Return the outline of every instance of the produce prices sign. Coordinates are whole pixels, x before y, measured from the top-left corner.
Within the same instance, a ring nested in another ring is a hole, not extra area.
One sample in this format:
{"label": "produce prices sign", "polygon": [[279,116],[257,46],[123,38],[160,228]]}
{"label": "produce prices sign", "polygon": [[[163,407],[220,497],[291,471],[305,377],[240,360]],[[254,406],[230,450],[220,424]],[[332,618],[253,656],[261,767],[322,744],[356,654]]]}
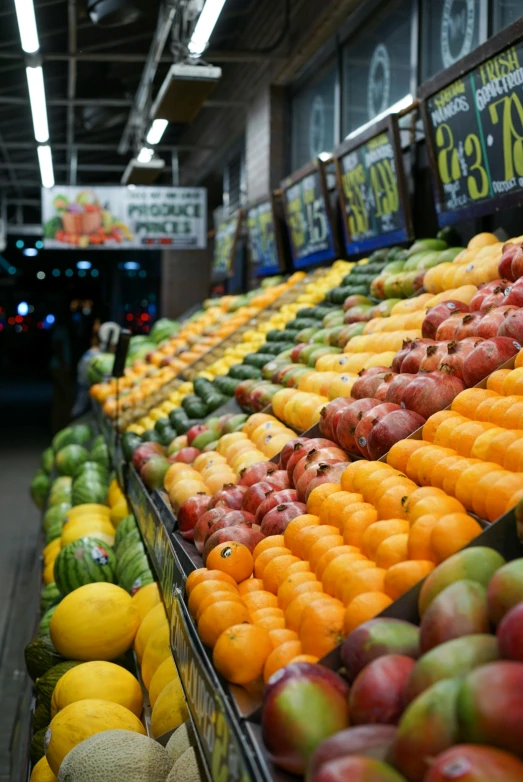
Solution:
{"label": "produce prices sign", "polygon": [[[483,60],[472,71],[440,88],[439,82],[444,79],[446,72],[436,79],[437,91],[427,95],[423,105],[423,115],[430,147],[432,166],[437,185],[439,221],[443,225],[465,217],[492,213],[502,205],[513,206],[523,202],[523,43],[508,47],[500,53],[485,59],[485,53],[492,51],[492,41],[479,48],[479,53],[474,56]],[[495,40],[507,37],[511,28],[500,35]],[[422,86],[420,93],[426,92]]]}
{"label": "produce prices sign", "polygon": [[51,249],[89,248],[94,249],[148,249],[158,247],[176,249],[204,249],[207,243],[207,219],[206,190],[202,188],[148,187],[115,187],[101,186],[94,189],[64,186],[57,186],[49,189],[42,189],[42,215],[44,248]]}

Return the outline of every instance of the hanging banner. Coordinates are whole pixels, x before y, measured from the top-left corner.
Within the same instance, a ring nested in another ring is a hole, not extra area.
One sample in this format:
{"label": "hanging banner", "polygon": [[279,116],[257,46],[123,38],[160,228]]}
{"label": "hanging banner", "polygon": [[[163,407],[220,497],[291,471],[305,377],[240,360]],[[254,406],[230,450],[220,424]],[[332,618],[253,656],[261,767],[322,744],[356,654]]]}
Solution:
{"label": "hanging banner", "polygon": [[272,196],[246,208],[246,219],[249,253],[251,275],[255,277],[279,274],[284,267],[283,257],[281,245],[281,238],[277,230],[276,218]]}
{"label": "hanging banner", "polygon": [[232,276],[233,272],[233,266],[241,225],[243,213],[240,209],[235,215],[219,224],[215,234],[214,243],[213,268],[213,281],[216,282]]}
{"label": "hanging banner", "polygon": [[523,21],[519,20],[448,69],[420,87],[419,91],[431,165],[436,188],[438,218],[441,225],[492,213],[501,208],[509,208],[523,203]]}
{"label": "hanging banner", "polygon": [[204,249],[207,245],[207,193],[205,188],[183,188],[146,186],[116,187],[102,186],[91,189],[68,186],[56,186],[48,189],[42,189],[42,215],[44,248],[49,249],[109,249],[113,250],[165,248],[170,249]]}

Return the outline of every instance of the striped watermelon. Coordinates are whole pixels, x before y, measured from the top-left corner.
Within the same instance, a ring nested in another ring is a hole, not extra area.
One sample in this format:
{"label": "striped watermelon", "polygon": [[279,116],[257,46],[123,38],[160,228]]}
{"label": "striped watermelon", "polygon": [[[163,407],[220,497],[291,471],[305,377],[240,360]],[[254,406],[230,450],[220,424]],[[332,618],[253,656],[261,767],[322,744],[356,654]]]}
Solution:
{"label": "striped watermelon", "polygon": [[112,548],[105,543],[93,537],[85,537],[74,541],[61,550],[55,562],[54,570],[55,582],[61,594],[66,595],[81,586],[95,582],[116,582],[116,559]]}
{"label": "striped watermelon", "polygon": [[117,558],[117,560],[120,559],[127,550],[129,548],[133,546],[137,543],[141,543],[141,535],[138,529],[134,529],[124,538],[116,546],[116,538],[115,541],[115,545],[114,547]]}
{"label": "striped watermelon", "polygon": [[133,595],[141,588],[151,583],[155,580],[153,574],[148,565],[142,571],[135,565],[131,564],[123,571],[120,581],[120,586],[132,595]]}
{"label": "striped watermelon", "polygon": [[124,517],[118,526],[115,533],[115,548],[117,548],[123,539],[133,530],[137,530],[138,528],[136,521],[132,514]]}
{"label": "striped watermelon", "polygon": [[116,573],[118,578],[120,578],[121,573],[132,563],[143,561],[147,564],[147,560],[143,543],[137,540],[133,545],[128,548],[123,555],[117,557]]}

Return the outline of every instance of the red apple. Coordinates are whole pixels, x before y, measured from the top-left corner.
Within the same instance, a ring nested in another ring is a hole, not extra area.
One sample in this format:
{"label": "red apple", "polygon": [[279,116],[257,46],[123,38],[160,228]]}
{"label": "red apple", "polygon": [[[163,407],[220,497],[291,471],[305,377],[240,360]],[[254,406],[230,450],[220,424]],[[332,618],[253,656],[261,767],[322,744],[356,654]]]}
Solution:
{"label": "red apple", "polygon": [[492,339],[486,340],[476,347],[466,359],[464,364],[463,373],[464,381],[468,387],[473,386],[515,355],[521,349],[521,345],[513,339],[503,336],[499,336]]}
{"label": "red apple", "polygon": [[181,462],[189,464],[192,464],[195,460],[201,453],[198,449],[191,447],[181,449],[175,456],[174,459],[175,462]]}
{"label": "red apple", "polygon": [[355,430],[355,437],[357,446],[360,452],[365,458],[369,459],[368,442],[369,436],[373,428],[377,425],[380,420],[390,413],[401,409],[399,405],[385,402],[372,408],[362,416]]}
{"label": "red apple", "polygon": [[359,454],[360,452],[356,442],[355,433],[357,425],[365,413],[380,404],[379,400],[369,398],[367,399],[362,399],[352,403],[342,414],[339,420],[336,430],[336,439],[345,452]]}
{"label": "red apple", "polygon": [[282,535],[287,526],[292,520],[298,516],[305,514],[307,509],[305,504],[300,502],[287,502],[278,505],[265,514],[261,522],[260,531],[264,536]]}
{"label": "red apple", "polygon": [[215,523],[229,512],[229,509],[225,507],[217,507],[205,512],[198,520],[194,528],[194,543],[199,553],[202,553],[205,541],[211,528]]}
{"label": "red apple", "polygon": [[382,418],[373,428],[368,438],[367,448],[370,460],[376,460],[388,452],[395,443],[410,436],[410,435],[425,424],[425,418],[418,414],[412,411],[404,409],[400,409],[392,412]]}
{"label": "red apple", "polygon": [[196,525],[201,517],[206,513],[209,500],[209,496],[203,493],[199,493],[189,498],[180,506],[177,514],[178,528],[181,534],[186,540],[194,540],[194,533]]}

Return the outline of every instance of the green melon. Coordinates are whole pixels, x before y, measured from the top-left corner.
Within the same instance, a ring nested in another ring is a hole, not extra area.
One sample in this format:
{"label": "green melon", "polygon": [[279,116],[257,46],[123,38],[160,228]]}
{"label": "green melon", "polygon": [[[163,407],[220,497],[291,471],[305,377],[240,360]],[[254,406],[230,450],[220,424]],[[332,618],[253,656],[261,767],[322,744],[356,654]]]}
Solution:
{"label": "green melon", "polygon": [[108,488],[107,484],[103,483],[97,478],[95,479],[89,476],[83,476],[79,480],[75,481],[72,490],[72,504],[75,505],[91,503],[100,504],[106,504],[107,498]]}
{"label": "green melon", "polygon": [[43,451],[41,458],[41,464],[42,468],[47,474],[51,474],[54,464],[54,454],[53,449],[50,447]]}
{"label": "green melon", "polygon": [[119,579],[121,574],[132,562],[138,562],[143,559],[147,562],[144,545],[141,541],[136,541],[132,546],[127,549],[123,555],[117,558],[116,572]]}
{"label": "green melon", "polygon": [[44,635],[30,642],[24,649],[24,656],[27,669],[30,677],[34,681],[55,665],[59,663],[64,662],[64,658],[58,653],[51,640],[49,635]]}
{"label": "green melon", "polygon": [[102,482],[108,482],[109,478],[109,474],[107,468],[95,461],[89,460],[80,465],[74,476],[75,480],[87,474],[89,478],[97,477]]}
{"label": "green melon", "polygon": [[54,540],[61,537],[63,524],[61,520],[57,519],[48,524],[45,530],[45,537],[44,535],[46,545],[50,543]]}
{"label": "green melon", "polygon": [[110,461],[109,452],[107,446],[105,442],[95,446],[91,451],[90,458],[101,465],[107,468],[110,466]]}
{"label": "green melon", "polygon": [[55,435],[52,441],[52,447],[55,453],[70,444],[76,444],[83,445],[89,442],[92,437],[92,431],[91,426],[80,424],[67,427],[63,429]]}
{"label": "green melon", "polygon": [[49,627],[51,619],[58,605],[55,605],[46,610],[40,621],[39,626],[38,634],[39,636],[47,634],[49,631]]}
{"label": "green melon", "polygon": [[44,727],[33,735],[30,745],[30,756],[32,764],[35,765],[45,754],[44,742],[47,729],[47,727]]}
{"label": "green melon", "polygon": [[101,353],[94,356],[89,362],[87,372],[88,379],[90,384],[101,383],[104,379],[104,377],[110,375],[114,364],[114,354],[110,353]]}
{"label": "green melon", "polygon": [[58,472],[62,475],[72,476],[76,473],[80,466],[88,460],[89,456],[87,449],[80,445],[76,444],[69,444],[57,452],[55,461]]}
{"label": "green melon", "polygon": [[116,529],[115,536],[115,541],[114,546],[116,550],[122,541],[128,534],[134,530],[139,530],[133,514],[124,517]]}
{"label": "green melon", "polygon": [[50,506],[44,515],[42,524],[44,532],[46,531],[49,526],[58,523],[63,524],[67,513],[71,508],[70,503],[61,503],[59,504]]}
{"label": "green melon", "polygon": [[35,733],[43,729],[47,728],[51,720],[50,709],[49,705],[42,702],[38,702],[32,717],[32,728]]}
{"label": "green melon", "polygon": [[48,505],[56,505],[62,503],[71,503],[72,483],[72,478],[69,476],[61,476],[52,482],[49,494]]}
{"label": "green melon", "polygon": [[132,595],[139,591],[142,588],[154,582],[154,576],[148,565],[144,570],[137,574],[135,570],[128,569],[124,572],[120,581],[120,586]]}
{"label": "green melon", "polygon": [[62,597],[54,581],[45,586],[42,591],[40,601],[40,610],[43,615],[50,607],[58,604],[62,598]]}
{"label": "green melon", "polygon": [[35,688],[39,702],[48,707],[50,707],[52,695],[55,687],[60,678],[68,671],[72,668],[83,663],[79,661],[65,661],[55,665],[35,681]]}
{"label": "green melon", "polygon": [[120,540],[118,546],[116,546],[116,540],[114,548],[118,560],[120,559],[128,549],[137,543],[141,542],[141,534],[137,527],[128,533],[126,537]]}
{"label": "green melon", "polygon": [[51,484],[50,478],[44,470],[38,470],[31,483],[30,491],[32,499],[38,508],[42,509],[44,507]]}
{"label": "green melon", "polygon": [[94,537],[84,537],[70,543],[61,550],[55,561],[54,570],[55,582],[60,592],[65,595],[86,584],[97,582],[103,582],[116,583],[116,557],[111,547]]}

